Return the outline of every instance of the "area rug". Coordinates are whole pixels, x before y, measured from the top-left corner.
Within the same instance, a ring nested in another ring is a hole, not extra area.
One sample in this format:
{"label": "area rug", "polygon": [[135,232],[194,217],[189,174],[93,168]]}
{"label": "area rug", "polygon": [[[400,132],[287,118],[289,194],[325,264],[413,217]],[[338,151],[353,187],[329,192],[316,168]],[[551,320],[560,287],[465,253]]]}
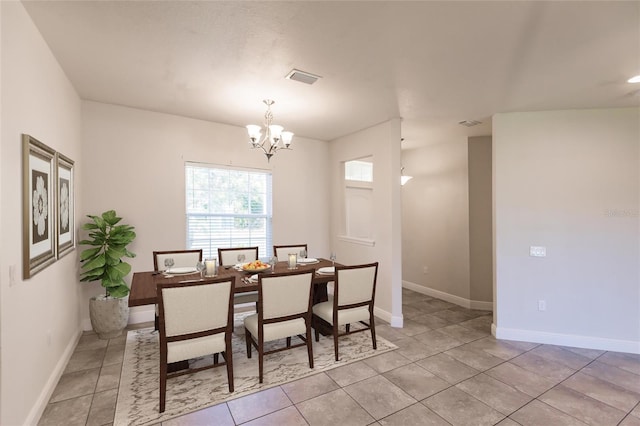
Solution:
{"label": "area rug", "polygon": [[[254,349],[251,360],[246,357],[243,321],[247,313],[236,315],[234,335],[232,341],[235,392],[229,394],[225,366],[168,379],[165,413],[159,413],[159,333],[151,328],[128,331],[114,420],[115,426],[154,424],[201,409],[302,378],[397,349],[395,345],[382,338],[377,337],[377,350],[373,350],[369,330],[339,338],[340,361],[335,361],[332,337],[321,336],[319,342],[313,342],[314,368],[309,368],[306,346],[301,347],[265,356],[263,384],[258,384],[258,354]],[[195,366],[213,362],[212,357],[205,357],[191,362]]]}

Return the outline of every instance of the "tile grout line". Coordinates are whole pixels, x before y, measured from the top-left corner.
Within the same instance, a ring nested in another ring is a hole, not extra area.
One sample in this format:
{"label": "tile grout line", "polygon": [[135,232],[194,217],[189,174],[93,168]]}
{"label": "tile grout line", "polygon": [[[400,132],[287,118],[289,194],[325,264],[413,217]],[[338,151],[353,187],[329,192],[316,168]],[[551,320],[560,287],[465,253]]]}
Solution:
{"label": "tile grout line", "polygon": [[[488,335],[480,337],[467,341],[463,341],[458,345],[429,355],[424,358],[413,361],[399,352],[397,353],[410,361],[409,363],[392,369],[383,373],[376,371],[376,375],[371,377],[382,377],[386,379],[384,373],[408,366],[415,366],[427,371],[448,384],[446,388],[432,394],[422,400],[418,400],[401,387],[397,385],[401,390],[416,402],[406,407],[397,410],[380,419],[376,419],[372,414],[367,411],[361,403],[344,390],[345,387],[372,378],[370,377],[359,380],[344,386],[340,386],[331,376],[322,371],[337,387],[347,394],[356,405],[374,419],[373,424],[377,424],[381,421],[402,411],[417,404],[424,406],[441,419],[446,420],[436,412],[432,410],[424,403],[427,399],[439,394],[466,381],[477,377],[493,369],[510,362],[517,358],[529,353],[536,349],[547,345],[537,344],[530,349],[524,350],[520,353],[507,359],[503,359],[497,364],[489,368],[480,371],[456,383],[452,384],[439,375],[425,368],[418,364],[419,362],[432,357],[444,354],[456,361],[475,369],[476,368],[445,353],[453,349],[462,347],[487,338],[491,336],[490,332]],[[600,359],[611,351],[604,351],[576,370],[553,385],[553,386],[534,397],[520,407],[514,410],[510,414],[505,415],[490,405],[476,398],[472,395],[461,389],[464,393],[475,399],[480,403],[499,413],[503,417],[502,421],[507,418],[517,423],[511,416],[526,406],[535,401],[544,405],[553,410],[568,416],[582,423],[582,420],[564,411],[554,407],[539,399],[543,395],[552,390],[557,388],[578,373],[582,373],[594,378],[618,386],[605,378],[582,371],[597,361],[603,363]],[[432,315],[434,313],[446,311],[464,313],[464,311],[451,310],[451,306],[441,309],[437,311],[425,313],[448,323],[447,325],[436,328],[432,328],[425,324],[407,318],[407,320],[420,324],[428,328],[425,332],[409,335],[405,335],[402,331],[398,331],[402,337],[390,341],[395,344],[395,340],[408,339],[412,339],[413,342],[424,343],[414,337],[427,332],[435,331],[448,337],[453,339],[458,340],[456,337],[440,330],[447,327],[457,325],[471,332],[483,332],[480,330],[476,330],[466,325],[462,325],[463,322],[471,321],[491,314],[478,315],[468,319],[452,323],[442,318]],[[89,426],[90,417],[96,398],[98,386],[105,365],[104,364],[109,348],[112,344],[116,346],[112,339],[109,339],[103,355],[97,380],[93,387],[93,392],[91,400],[84,424]],[[253,421],[278,412],[291,406],[295,407],[296,411],[307,424],[309,423],[292,399],[284,390],[282,385],[277,385],[281,392],[284,393],[291,405],[251,420]],[[115,418],[115,407],[117,400],[122,371],[124,367],[124,357],[122,356],[119,363],[120,371],[116,386],[116,401],[114,402],[113,413]],[[620,421],[621,422],[628,418],[638,419],[639,417],[631,413],[640,406],[639,400],[631,409],[627,411]],[[614,407],[605,402],[587,395],[580,391],[574,390],[576,392],[592,400],[623,412],[624,410]],[[573,367],[566,365],[562,362],[555,361],[536,354],[547,363],[557,364],[569,368],[573,371]],[[427,301],[440,300],[436,298],[422,299],[407,303],[402,306],[409,306],[413,303],[419,303]],[[604,362],[604,364],[619,369],[624,373],[635,374],[626,369],[622,369],[615,364],[611,364]],[[511,388],[512,386],[500,379],[486,374],[491,378]],[[239,425],[233,416],[226,401],[226,408],[229,412],[232,420],[235,425]],[[539,376],[541,375],[536,372],[514,364],[518,367],[523,369],[529,373]],[[476,349],[488,355],[501,359],[501,358],[482,349]],[[323,395],[329,392],[325,392],[319,395],[299,402],[301,403]],[[90,394],[71,398],[62,401],[67,401],[71,399],[86,397]],[[125,330],[127,333],[138,328],[136,324],[133,328]],[[403,298],[408,299],[412,295],[403,293]],[[510,341],[500,340],[496,339],[496,341],[505,342],[508,346]],[[121,348],[123,356],[126,344]],[[74,350],[74,354],[78,352],[78,345]],[[589,356],[574,352],[577,355],[581,355],[590,358]],[[563,348],[557,345],[548,345],[548,346]],[[622,386],[621,388],[631,392],[632,391]],[[48,405],[57,404],[49,401]],[[516,345],[514,349],[521,350]],[[383,321],[382,325],[388,325]],[[479,320],[478,324],[483,322]],[[82,350],[91,350],[86,348]],[[380,337],[384,337],[383,333]],[[181,416],[176,418],[178,420]],[[112,425],[114,419],[111,422]]]}

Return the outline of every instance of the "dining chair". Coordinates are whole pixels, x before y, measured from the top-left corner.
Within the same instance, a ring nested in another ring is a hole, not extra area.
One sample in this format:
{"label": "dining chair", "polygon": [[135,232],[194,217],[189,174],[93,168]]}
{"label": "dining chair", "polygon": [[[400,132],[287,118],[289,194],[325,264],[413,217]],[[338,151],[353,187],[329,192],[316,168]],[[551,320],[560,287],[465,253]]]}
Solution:
{"label": "dining chair", "polygon": [[[249,262],[257,260],[259,247],[255,247],[231,248],[218,248],[218,257],[220,266],[229,265],[234,265],[238,263],[238,255],[245,255],[244,262]],[[257,303],[258,299],[258,291],[252,291],[250,292],[239,293],[234,295],[234,305],[249,303]]]}
{"label": "dining chair", "polygon": [[[336,266],[333,296],[329,301],[319,303],[313,306],[313,322],[319,322],[322,327],[331,329],[334,342],[335,361],[338,361],[338,337],[362,331],[371,330],[373,349],[377,349],[375,332],[374,307],[378,262],[351,266]],[[365,327],[351,331],[350,323],[360,323]],[[319,327],[315,327],[315,341],[319,340]],[[340,333],[339,328],[344,325],[346,332]]]}
{"label": "dining chair", "polygon": [[300,251],[305,250],[308,254],[307,244],[299,244],[295,245],[273,245],[273,252],[278,261],[279,262],[288,260],[288,254],[293,253],[299,255]]}
{"label": "dining chair", "polygon": [[[257,349],[259,360],[259,383],[263,382],[264,355],[307,345],[309,367],[313,369],[313,357],[311,327],[312,303],[312,281],[315,270],[300,271],[262,275],[258,279],[258,312],[245,318],[244,322],[247,353],[249,359],[252,355],[252,345]],[[286,346],[265,351],[265,342],[286,339]],[[296,336],[301,339],[302,343],[291,345],[291,336]]]}
{"label": "dining chair", "polygon": [[240,262],[237,256],[244,255],[244,262],[250,262],[258,260],[258,253],[259,247],[254,247],[230,248],[218,248],[218,253],[219,265],[222,266],[234,265]]}
{"label": "dining chair", "polygon": [[153,251],[154,272],[164,270],[164,261],[169,258],[174,259],[174,267],[193,267],[195,268],[198,261],[202,261],[203,253],[203,249],[194,249],[190,250],[181,250],[159,251]]}
{"label": "dining chair", "polygon": [[[191,250],[179,250],[157,251],[153,251],[153,258],[154,272],[164,271],[165,260],[170,258],[174,260],[173,267],[196,267],[197,262],[202,260],[203,249],[193,249]],[[159,330],[159,313],[158,304],[155,307],[155,320],[154,322],[155,330]]]}
{"label": "dining chair", "polygon": [[[234,277],[223,277],[185,283],[158,284],[160,334],[160,397],[159,412],[164,412],[165,407],[167,379],[219,366],[226,365],[229,392],[234,392],[232,352],[231,338],[233,330],[233,297]],[[168,364],[203,356],[214,354],[213,364],[168,374]],[[221,353],[225,362],[219,363],[217,355]]]}

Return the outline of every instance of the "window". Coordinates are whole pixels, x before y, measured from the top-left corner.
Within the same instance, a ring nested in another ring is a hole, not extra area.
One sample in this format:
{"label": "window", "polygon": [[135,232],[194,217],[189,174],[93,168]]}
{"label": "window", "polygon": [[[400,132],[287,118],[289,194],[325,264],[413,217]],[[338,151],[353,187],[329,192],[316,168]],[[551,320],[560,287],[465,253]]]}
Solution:
{"label": "window", "polygon": [[359,160],[354,160],[345,162],[345,180],[359,181],[366,182],[373,182],[373,167],[372,158],[368,157],[367,159]]}
{"label": "window", "polygon": [[186,209],[187,249],[203,249],[203,257],[210,258],[217,256],[217,248],[259,246],[259,257],[267,257],[272,247],[272,182],[271,172],[239,169],[196,163],[185,163],[186,183]]}
{"label": "window", "polygon": [[372,245],[373,231],[373,157],[367,157],[356,160],[353,160],[344,162],[344,208],[343,231],[342,239],[363,244]]}

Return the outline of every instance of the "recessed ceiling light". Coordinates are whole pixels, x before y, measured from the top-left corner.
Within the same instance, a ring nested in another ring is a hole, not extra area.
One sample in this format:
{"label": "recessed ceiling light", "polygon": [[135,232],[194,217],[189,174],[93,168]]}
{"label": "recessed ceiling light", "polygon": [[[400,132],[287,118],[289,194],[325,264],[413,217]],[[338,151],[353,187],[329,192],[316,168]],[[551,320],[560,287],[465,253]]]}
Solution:
{"label": "recessed ceiling light", "polygon": [[464,121],[460,121],[458,124],[468,127],[470,127],[481,124],[481,122],[476,120],[462,120]]}
{"label": "recessed ceiling light", "polygon": [[640,75],[638,75],[633,77],[628,80],[628,83],[640,83]]}
{"label": "recessed ceiling light", "polygon": [[321,77],[310,73],[295,69],[292,69],[284,78],[308,84],[312,84],[316,82]]}

